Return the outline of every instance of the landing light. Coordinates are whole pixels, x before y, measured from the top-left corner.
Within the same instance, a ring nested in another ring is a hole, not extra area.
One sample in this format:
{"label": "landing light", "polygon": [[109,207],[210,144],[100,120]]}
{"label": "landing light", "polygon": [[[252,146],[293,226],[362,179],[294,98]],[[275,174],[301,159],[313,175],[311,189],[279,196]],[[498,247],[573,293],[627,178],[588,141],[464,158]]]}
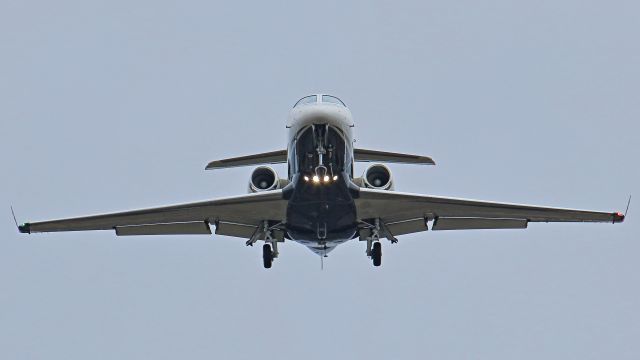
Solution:
{"label": "landing light", "polygon": [[310,179],[307,175],[303,176],[304,181],[307,182],[310,180],[314,183],[320,183],[321,181],[325,183],[329,183],[333,180],[334,181],[338,180],[338,176],[336,174],[332,177],[328,175],[325,175],[321,177],[317,175],[312,175],[314,176]]}

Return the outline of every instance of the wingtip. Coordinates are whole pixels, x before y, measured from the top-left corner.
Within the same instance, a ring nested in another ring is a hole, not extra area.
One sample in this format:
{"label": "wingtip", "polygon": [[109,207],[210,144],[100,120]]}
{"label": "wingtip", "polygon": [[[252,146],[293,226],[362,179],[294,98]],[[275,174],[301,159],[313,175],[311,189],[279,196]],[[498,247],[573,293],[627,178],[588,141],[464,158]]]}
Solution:
{"label": "wingtip", "polygon": [[616,223],[620,223],[624,222],[625,218],[625,214],[624,214],[621,212],[616,212],[612,214],[613,216],[613,221],[611,221],[615,224]]}
{"label": "wingtip", "polygon": [[216,169],[217,167],[217,163],[218,162],[214,161],[209,163],[205,166],[205,170],[209,170]]}
{"label": "wingtip", "polygon": [[426,165],[436,165],[436,163],[431,157],[423,156],[422,159]]}
{"label": "wingtip", "polygon": [[25,233],[29,234],[31,233],[31,229],[30,228],[31,224],[29,223],[25,223],[23,224],[18,226],[18,229],[20,233]]}

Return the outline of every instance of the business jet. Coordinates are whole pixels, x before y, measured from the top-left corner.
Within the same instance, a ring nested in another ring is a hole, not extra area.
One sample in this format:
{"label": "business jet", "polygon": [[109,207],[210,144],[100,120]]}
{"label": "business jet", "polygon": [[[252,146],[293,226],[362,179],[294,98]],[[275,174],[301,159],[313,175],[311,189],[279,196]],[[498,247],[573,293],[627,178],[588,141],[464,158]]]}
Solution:
{"label": "business jet", "polygon": [[[355,148],[353,134],[354,123],[350,111],[338,97],[320,94],[307,96],[299,100],[290,111],[287,122],[288,138],[286,149],[213,161],[206,166],[206,170],[255,165],[248,183],[248,194],[199,202],[139,210],[49,221],[25,223],[17,228],[22,233],[99,230],[115,230],[116,236],[149,235],[212,235],[212,225],[216,234],[246,239],[246,245],[252,246],[259,241],[264,241],[262,255],[264,268],[271,268],[273,260],[279,256],[278,245],[286,240],[298,242],[323,257],[345,241],[358,239],[366,245],[366,254],[375,266],[381,266],[382,252],[381,238],[396,244],[400,235],[428,231],[486,229],[524,229],[532,222],[597,222],[622,223],[626,215],[620,212],[602,212],[533,206],[414,194],[394,191],[394,178],[385,163],[435,165],[431,157]],[[281,178],[268,164],[287,163],[287,178]],[[354,162],[372,162],[360,177],[354,176]]]}

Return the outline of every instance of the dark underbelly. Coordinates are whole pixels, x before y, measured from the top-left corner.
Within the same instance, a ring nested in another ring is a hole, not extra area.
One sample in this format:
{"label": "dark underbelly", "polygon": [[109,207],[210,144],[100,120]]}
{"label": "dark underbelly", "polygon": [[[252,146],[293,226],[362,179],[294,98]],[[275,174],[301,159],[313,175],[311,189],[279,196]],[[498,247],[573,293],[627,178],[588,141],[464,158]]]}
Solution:
{"label": "dark underbelly", "polygon": [[355,204],[348,190],[346,182],[342,180],[326,184],[314,184],[310,182],[298,182],[292,196],[289,201],[287,209],[287,231],[292,240],[302,240],[319,242],[351,239],[357,231],[356,212]]}

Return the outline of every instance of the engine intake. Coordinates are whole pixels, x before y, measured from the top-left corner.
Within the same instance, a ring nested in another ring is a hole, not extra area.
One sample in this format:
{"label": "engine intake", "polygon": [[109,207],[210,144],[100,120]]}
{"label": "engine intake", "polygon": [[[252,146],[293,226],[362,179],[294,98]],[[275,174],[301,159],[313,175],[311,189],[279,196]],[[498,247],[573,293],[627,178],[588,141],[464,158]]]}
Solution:
{"label": "engine intake", "polygon": [[270,167],[262,166],[257,168],[252,172],[249,183],[249,191],[254,193],[259,192],[273,190],[280,188],[280,183],[281,183],[275,170]]}
{"label": "engine intake", "polygon": [[382,190],[393,190],[393,181],[392,174],[389,168],[384,165],[380,164],[375,164],[368,167],[364,173],[363,177],[364,187]]}

